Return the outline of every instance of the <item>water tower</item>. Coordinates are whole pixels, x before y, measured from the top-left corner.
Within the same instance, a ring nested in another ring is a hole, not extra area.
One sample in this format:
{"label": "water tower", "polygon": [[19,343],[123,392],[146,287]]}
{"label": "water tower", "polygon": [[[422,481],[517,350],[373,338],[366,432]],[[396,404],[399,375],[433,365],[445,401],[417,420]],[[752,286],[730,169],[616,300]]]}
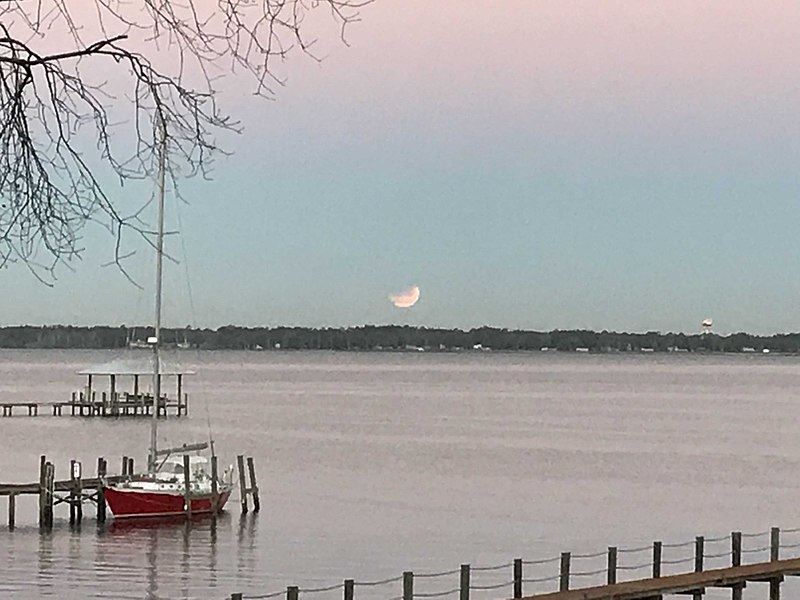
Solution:
{"label": "water tower", "polygon": [[711,318],[707,318],[702,321],[703,335],[711,333],[712,325],[713,325],[713,321]]}

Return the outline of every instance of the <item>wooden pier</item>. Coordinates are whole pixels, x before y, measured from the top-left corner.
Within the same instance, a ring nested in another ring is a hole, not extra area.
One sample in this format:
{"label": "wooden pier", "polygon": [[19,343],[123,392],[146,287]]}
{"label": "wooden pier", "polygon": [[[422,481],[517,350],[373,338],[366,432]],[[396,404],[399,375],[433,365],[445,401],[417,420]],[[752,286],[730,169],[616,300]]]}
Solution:
{"label": "wooden pier", "polygon": [[[80,524],[83,518],[83,504],[88,503],[94,505],[97,522],[102,523],[106,520],[107,512],[104,489],[107,484],[128,480],[134,473],[134,459],[124,455],[121,460],[121,475],[108,474],[108,465],[104,458],[97,458],[95,477],[83,477],[81,462],[74,460],[70,461],[68,479],[56,480],[55,475],[55,465],[42,454],[39,464],[39,480],[32,483],[0,483],[0,497],[4,496],[8,497],[8,527],[13,530],[16,525],[17,497],[22,496],[36,496],[38,500],[38,522],[41,529],[50,530],[54,525],[54,508],[62,503],[69,506],[69,524]],[[260,510],[260,505],[253,458],[239,455],[237,459],[241,489],[242,513],[248,512],[247,497],[252,495],[255,513]],[[214,508],[216,509],[217,456],[212,456],[211,461],[213,497]],[[184,446],[173,450],[183,451],[184,471],[187,482],[189,478],[189,455],[184,452],[193,448]],[[186,495],[186,516],[191,518],[191,494],[189,485],[185,485]],[[249,472],[250,486],[246,485],[246,477]],[[246,460],[248,468],[247,473],[243,468]]]}
{"label": "wooden pier", "polygon": [[[691,596],[693,600],[701,600],[708,590],[715,588],[730,590],[731,600],[742,600],[745,588],[752,586],[748,598],[781,599],[781,585],[787,577],[800,576],[800,528],[782,530],[774,528],[768,531],[753,533],[735,532],[715,538],[696,537],[693,541],[667,544],[657,541],[650,545],[633,548],[610,547],[601,552],[579,553],[564,552],[557,556],[538,560],[515,559],[505,564],[489,566],[472,566],[464,563],[457,569],[423,573],[407,571],[395,577],[379,581],[358,581],[347,579],[337,585],[303,589],[295,585],[267,594],[257,590],[251,595],[240,592],[231,593],[230,600],[278,598],[297,600],[301,596],[340,590],[344,600],[355,600],[359,587],[380,588],[383,596],[404,600],[443,598],[469,600],[473,593],[517,600],[660,600],[674,595]],[[646,553],[649,560],[632,564],[631,558]],[[763,555],[748,563],[743,559],[752,554]],[[797,536],[788,542],[783,539],[787,534]],[[582,585],[588,578],[595,581]]]}
{"label": "wooden pier", "polygon": [[[86,376],[86,386],[79,391],[73,392],[67,401],[39,401],[27,399],[0,401],[1,417],[49,415],[54,416],[105,417],[151,417],[156,405],[159,415],[165,417],[171,414],[180,417],[188,414],[189,396],[184,390],[184,377],[194,373],[166,364],[162,360],[162,379],[174,378],[175,388],[174,396],[169,393],[162,393],[157,403],[151,392],[144,389],[142,385],[152,381],[152,359],[118,360],[81,371],[80,374]],[[106,386],[98,385],[98,378],[105,378]]]}

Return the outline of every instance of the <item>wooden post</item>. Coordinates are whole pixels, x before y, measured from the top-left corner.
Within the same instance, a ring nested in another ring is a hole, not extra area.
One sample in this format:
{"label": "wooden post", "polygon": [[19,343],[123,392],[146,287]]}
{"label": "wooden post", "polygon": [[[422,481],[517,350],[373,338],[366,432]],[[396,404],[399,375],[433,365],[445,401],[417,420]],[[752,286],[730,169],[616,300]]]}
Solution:
{"label": "wooden post", "polygon": [[414,600],[413,585],[414,581],[413,576],[413,572],[407,571],[403,573],[403,600]]}
{"label": "wooden post", "polygon": [[353,579],[345,579],[344,582],[344,588],[343,600],[354,600],[354,586],[355,584]]}
{"label": "wooden post", "polygon": [[571,552],[561,552],[560,563],[559,591],[563,592],[569,590],[570,580],[570,572]]}
{"label": "wooden post", "polygon": [[704,567],[704,536],[697,536],[695,542],[695,572],[702,572]]}
{"label": "wooden post", "polygon": [[53,525],[54,489],[54,464],[48,461],[45,466],[45,478],[46,486],[45,499],[46,503],[45,508],[45,526],[47,529],[51,529]]}
{"label": "wooden post", "polygon": [[82,479],[82,463],[79,461],[75,461],[75,464],[72,470],[72,476],[74,480],[75,489],[76,511],[76,521],[80,524],[82,520],[83,512],[82,508],[83,504]]}
{"label": "wooden post", "polygon": [[127,474],[131,477],[134,473],[134,461],[133,457],[129,457],[128,460]]}
{"label": "wooden post", "polygon": [[244,465],[244,459],[243,455],[237,455],[237,462],[239,478],[240,498],[242,513],[248,513],[247,496],[247,490]]}
{"label": "wooden post", "polygon": [[16,494],[12,493],[8,495],[8,527],[13,530],[15,527],[15,514]]}
{"label": "wooden post", "polygon": [[185,488],[184,493],[186,517],[191,519],[192,513],[191,507],[190,472],[190,464],[189,455],[183,455],[184,481]]}
{"label": "wooden post", "polygon": [[[731,533],[731,566],[741,566],[742,550],[742,533],[739,531],[735,531]],[[731,596],[732,600],[742,600],[742,595],[745,584],[741,583],[732,586],[731,591]]]}
{"label": "wooden post", "polygon": [[299,588],[296,586],[290,586],[288,587],[287,588],[287,592],[286,596],[287,600],[298,600],[299,592]]}
{"label": "wooden post", "polygon": [[97,519],[98,523],[104,523],[106,519],[106,505],[104,493],[104,485],[103,480],[106,475],[106,470],[107,466],[104,458],[100,457],[97,462],[97,473],[98,481],[96,493],[97,493],[96,499]]}
{"label": "wooden post", "polygon": [[652,576],[654,578],[661,578],[662,551],[662,541],[655,541],[653,544],[653,553]]}
{"label": "wooden post", "polygon": [[607,584],[615,584],[617,580],[617,547],[608,547],[607,566]]}
{"label": "wooden post", "polygon": [[38,520],[40,528],[45,526],[46,486],[46,456],[41,454],[40,459],[39,490],[39,518]]}
{"label": "wooden post", "polygon": [[241,593],[232,593],[230,599],[231,600],[242,600],[243,598],[243,594]]}
{"label": "wooden post", "polygon": [[780,552],[780,529],[776,527],[772,527],[770,534],[770,561],[778,561]]}
{"label": "wooden post", "polygon": [[128,475],[127,471],[128,465],[128,457],[123,455],[122,460],[122,470],[121,474],[124,476]]}
{"label": "wooden post", "polygon": [[[777,561],[780,557],[780,529],[776,527],[772,527],[770,534],[770,561]],[[781,585],[783,578],[781,577],[770,579],[769,584],[769,600],[780,600]]]}
{"label": "wooden post", "polygon": [[212,490],[211,505],[211,509],[212,515],[216,515],[218,512],[218,457],[215,455],[211,457],[211,486]]}
{"label": "wooden post", "polygon": [[[695,542],[695,572],[699,572],[703,571],[704,563],[704,536],[697,536]],[[695,590],[692,594],[693,600],[701,600],[703,595],[703,590]]]}
{"label": "wooden post", "polygon": [[76,462],[73,458],[70,462],[70,480],[69,503],[69,521],[72,526],[76,521],[76,512],[77,502],[75,473],[76,475]]}
{"label": "wooden post", "polygon": [[[461,565],[461,580],[458,589],[458,600],[469,600],[469,565]],[[517,583],[515,578],[514,583],[514,589],[516,589]],[[514,591],[514,598],[522,597],[517,595]]]}
{"label": "wooden post", "polygon": [[179,418],[182,414],[181,399],[182,401],[182,384],[183,378],[182,374],[177,374],[177,405],[178,403],[177,411],[177,415]]}
{"label": "wooden post", "polygon": [[260,511],[260,504],[259,495],[254,465],[254,461],[252,457],[247,457],[247,464],[250,482],[250,491],[253,500],[254,510],[256,513]]}
{"label": "wooden post", "polygon": [[731,566],[741,566],[742,550],[742,533],[739,531],[735,531],[731,533]]}
{"label": "wooden post", "polygon": [[523,597],[523,560],[520,558],[514,559],[513,566],[513,594],[514,592],[513,598],[518,599]]}

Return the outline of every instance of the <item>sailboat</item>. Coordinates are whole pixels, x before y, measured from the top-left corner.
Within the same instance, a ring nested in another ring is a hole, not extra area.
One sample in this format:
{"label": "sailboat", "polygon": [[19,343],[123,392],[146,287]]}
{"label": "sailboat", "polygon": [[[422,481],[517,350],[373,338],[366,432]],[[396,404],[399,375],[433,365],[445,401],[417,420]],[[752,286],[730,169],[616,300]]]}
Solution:
{"label": "sailboat", "polygon": [[[223,509],[233,489],[232,468],[228,477],[219,478],[216,473],[213,441],[182,445],[175,448],[157,449],[157,432],[161,398],[160,382],[161,376],[161,319],[164,219],[165,172],[166,150],[166,124],[161,122],[162,139],[158,167],[158,223],[156,250],[155,335],[147,340],[153,351],[153,403],[150,446],[148,454],[148,468],[146,473],[129,475],[125,480],[104,485],[105,499],[115,518],[140,517],[167,517],[188,514],[216,513]],[[200,452],[210,448],[212,456],[212,468],[209,473],[208,461],[204,456],[196,455],[189,456],[189,452]]]}

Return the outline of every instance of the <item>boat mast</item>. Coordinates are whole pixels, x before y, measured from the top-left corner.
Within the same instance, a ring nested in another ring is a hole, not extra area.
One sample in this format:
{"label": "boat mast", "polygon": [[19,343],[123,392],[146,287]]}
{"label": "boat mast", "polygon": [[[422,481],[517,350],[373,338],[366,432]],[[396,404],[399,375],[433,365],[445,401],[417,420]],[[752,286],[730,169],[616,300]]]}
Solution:
{"label": "boat mast", "polygon": [[161,387],[160,360],[161,325],[162,283],[163,255],[164,221],[165,179],[166,144],[166,124],[161,116],[159,122],[161,138],[158,166],[158,224],[156,244],[156,277],[155,310],[155,327],[153,343],[153,409],[151,423],[151,433],[150,448],[148,460],[148,473],[155,474],[157,467],[157,428]]}

